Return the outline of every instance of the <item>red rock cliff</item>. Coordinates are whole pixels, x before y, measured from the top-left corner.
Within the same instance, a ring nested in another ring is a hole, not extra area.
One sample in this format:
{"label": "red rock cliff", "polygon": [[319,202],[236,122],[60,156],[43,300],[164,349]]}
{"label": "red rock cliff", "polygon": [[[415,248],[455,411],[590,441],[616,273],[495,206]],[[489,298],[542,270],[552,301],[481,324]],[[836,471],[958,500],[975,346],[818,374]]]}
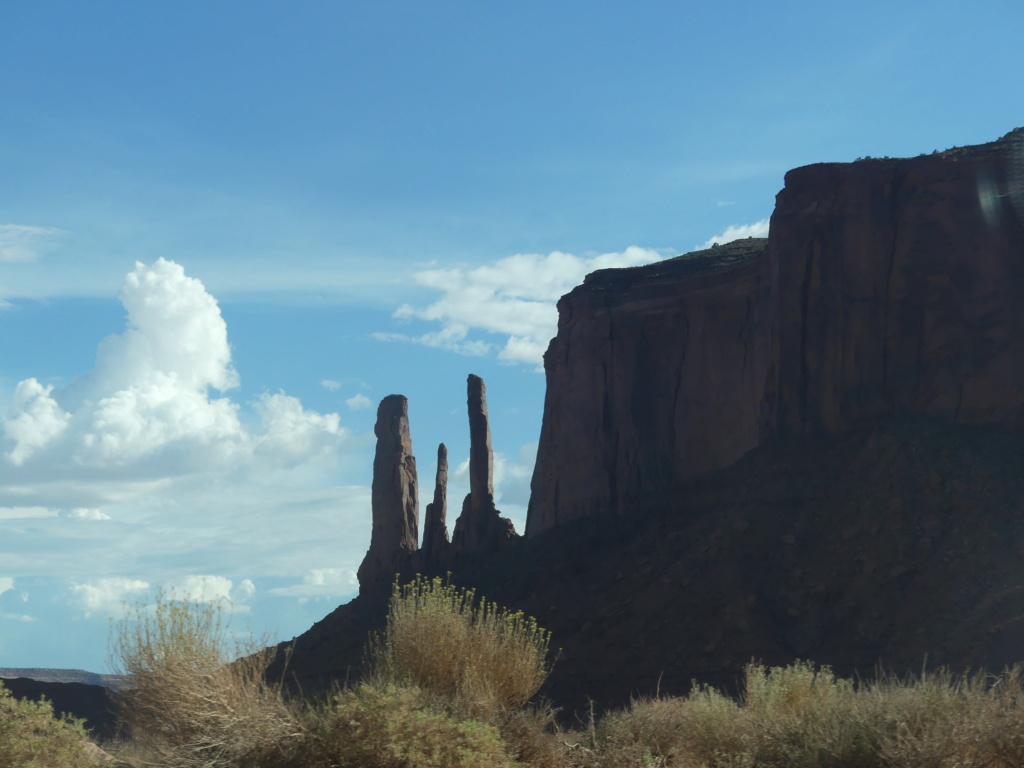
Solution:
{"label": "red rock cliff", "polygon": [[907,160],[880,160],[807,166],[788,173],[772,218],[769,249],[777,311],[772,341],[778,376],[774,424],[782,433],[844,430],[867,418],[903,413],[931,416],[953,423],[1020,423],[1024,407],[1024,241],[1021,168],[1024,157],[1024,130],[1019,129],[993,144]]}
{"label": "red rock cliff", "polygon": [[910,159],[812,165],[789,172],[778,198],[768,241],[742,241],[641,268],[596,272],[559,302],[559,329],[545,356],[547,393],[526,532],[531,537],[556,525],[593,514],[612,514],[661,505],[684,481],[730,464],[772,435],[843,430],[873,418],[890,415],[923,415],[955,423],[1001,423],[1020,427],[1024,418],[1024,129],[1018,129],[994,143]]}
{"label": "red rock cliff", "polygon": [[761,400],[769,373],[769,264],[765,256],[766,241],[751,239],[644,267],[596,272],[559,302],[559,329],[544,358],[548,384],[526,532],[529,537],[560,523],[595,514],[621,512],[639,503],[657,503],[685,480],[729,464],[757,445],[761,420]]}

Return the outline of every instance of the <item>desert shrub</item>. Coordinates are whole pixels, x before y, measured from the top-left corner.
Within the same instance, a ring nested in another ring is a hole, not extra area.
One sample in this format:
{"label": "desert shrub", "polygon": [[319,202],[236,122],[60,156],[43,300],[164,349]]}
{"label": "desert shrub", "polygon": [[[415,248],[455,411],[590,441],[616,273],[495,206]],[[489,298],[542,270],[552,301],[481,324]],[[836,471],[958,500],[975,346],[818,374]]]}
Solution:
{"label": "desert shrub", "polygon": [[111,645],[112,667],[129,678],[128,689],[120,696],[120,717],[138,743],[158,756],[167,768],[274,765],[283,762],[301,739],[302,731],[296,715],[284,700],[279,686],[268,683],[264,676],[275,652],[256,643],[242,644],[234,649],[239,658],[231,664],[221,606],[158,596],[153,606],[135,605],[116,626]]}
{"label": "desert shrub", "polygon": [[789,666],[768,668],[758,663],[747,664],[744,675],[744,691],[741,701],[743,715],[756,739],[754,753],[758,761],[771,765],[783,765],[793,768],[868,768],[879,763],[874,736],[858,705],[858,693],[851,681],[836,678],[828,666],[817,667],[809,662],[798,661]]}
{"label": "desert shrub", "polygon": [[974,722],[980,732],[993,765],[1002,768],[1014,768],[1020,764],[1024,755],[1024,668],[1020,663],[1006,670],[991,685],[984,710],[974,712]]}
{"label": "desert shrub", "polygon": [[86,746],[88,738],[81,721],[64,716],[56,717],[49,701],[17,700],[7,688],[0,684],[0,766],[23,768],[86,768],[100,765],[99,761],[88,754]]}
{"label": "desert shrub", "polygon": [[548,705],[543,703],[538,705],[508,710],[496,723],[509,755],[519,762],[534,768],[563,768],[567,767],[570,749],[556,720],[557,711]]}
{"label": "desert shrub", "polygon": [[994,753],[1020,735],[1020,710],[1016,708],[1013,694],[1009,700],[1001,698],[1016,687],[1015,681],[1004,677],[994,681],[985,674],[953,675],[946,669],[913,677],[882,676],[867,688],[862,699],[864,714],[876,736],[878,752],[885,766],[895,765],[901,768],[966,768],[973,766],[1002,766],[1020,768],[1022,752],[1013,750],[1006,760],[993,759]]}
{"label": "desert shrub", "polygon": [[[667,764],[678,755],[683,735],[683,709],[686,705],[685,699],[656,697],[632,700],[628,708],[607,713],[591,727],[588,734],[581,734],[574,748],[580,753],[578,761],[585,765],[604,767],[654,765]],[[593,753],[592,757],[587,758],[588,753]]]}
{"label": "desert shrub", "polygon": [[389,685],[380,686],[364,683],[355,688],[338,693],[328,707],[319,714],[317,724],[312,729],[301,764],[306,768],[510,768],[516,764],[507,755],[497,727],[479,721],[458,718],[437,705],[436,698],[416,687]]}
{"label": "desert shrub", "polygon": [[415,686],[433,694],[445,697],[453,707],[468,715],[490,721],[509,709],[522,706],[536,694],[550,671],[546,657],[551,634],[521,612],[512,612],[482,599],[477,603],[474,592],[443,583],[439,578],[429,580],[418,576],[404,587],[395,582],[385,631],[371,641],[368,654],[371,677],[381,684],[390,683]]}

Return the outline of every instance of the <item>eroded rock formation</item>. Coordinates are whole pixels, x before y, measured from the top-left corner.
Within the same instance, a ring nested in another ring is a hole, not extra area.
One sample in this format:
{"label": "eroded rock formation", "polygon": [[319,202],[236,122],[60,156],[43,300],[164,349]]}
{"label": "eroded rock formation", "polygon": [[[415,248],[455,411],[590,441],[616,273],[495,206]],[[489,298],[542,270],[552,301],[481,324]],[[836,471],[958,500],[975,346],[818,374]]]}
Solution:
{"label": "eroded rock formation", "polygon": [[426,564],[434,564],[444,557],[449,543],[449,536],[446,524],[447,503],[446,499],[448,470],[447,451],[445,444],[441,443],[438,448],[437,463],[433,501],[427,505],[424,524],[424,532],[421,550],[423,559]]}
{"label": "eroded rock formation", "polygon": [[471,441],[469,466],[470,492],[466,497],[453,534],[453,549],[457,552],[472,552],[494,548],[517,536],[513,524],[506,518],[501,517],[495,506],[493,483],[493,456],[486,400],[486,390],[483,380],[478,376],[470,374],[467,383],[469,424]]}
{"label": "eroded rock formation", "polygon": [[1020,427],[1024,421],[1024,129],[1017,129],[994,143],[915,158],[812,165],[789,172],[772,217],[769,241],[742,241],[647,267],[596,272],[559,302],[559,329],[545,356],[547,393],[526,532],[528,537],[580,517],[661,507],[689,479],[726,466],[771,436],[843,430],[883,416],[925,416],[956,424],[996,423]]}
{"label": "eroded rock formation", "polygon": [[358,576],[361,592],[373,590],[389,584],[411,554],[418,550],[418,494],[416,464],[412,451],[408,414],[408,399],[401,395],[389,395],[382,400],[378,408],[374,431],[377,439],[372,485],[372,527],[370,547],[358,570]]}

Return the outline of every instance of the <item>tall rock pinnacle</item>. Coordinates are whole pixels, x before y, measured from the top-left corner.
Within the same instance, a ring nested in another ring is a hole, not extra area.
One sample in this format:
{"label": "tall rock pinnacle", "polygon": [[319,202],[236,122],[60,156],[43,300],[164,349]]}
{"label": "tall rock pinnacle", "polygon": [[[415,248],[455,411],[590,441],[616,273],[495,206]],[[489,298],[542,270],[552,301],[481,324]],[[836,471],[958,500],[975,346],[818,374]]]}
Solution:
{"label": "tall rock pinnacle", "polygon": [[390,583],[406,558],[418,549],[418,497],[416,465],[412,450],[408,416],[408,399],[401,395],[389,395],[380,402],[374,430],[377,440],[373,470],[372,493],[372,530],[370,547],[357,572],[361,591],[367,591]]}
{"label": "tall rock pinnacle", "polygon": [[445,444],[441,443],[438,448],[437,466],[433,502],[427,505],[424,526],[424,531],[422,551],[423,560],[429,564],[435,563],[442,555],[444,550],[449,545],[449,537],[446,525],[446,492],[448,471],[447,452]]}
{"label": "tall rock pinnacle", "polygon": [[517,536],[511,521],[501,517],[494,503],[493,478],[493,457],[486,401],[486,390],[483,380],[478,376],[470,374],[467,381],[468,407],[471,440],[469,468],[470,482],[470,492],[464,501],[461,513],[456,523],[453,539],[453,545],[456,552],[471,552],[483,549],[491,549]]}
{"label": "tall rock pinnacle", "polygon": [[469,470],[471,495],[474,508],[481,509],[489,505],[493,507],[493,455],[486,400],[486,387],[481,377],[471,374],[468,378],[468,411],[471,444],[470,449]]}

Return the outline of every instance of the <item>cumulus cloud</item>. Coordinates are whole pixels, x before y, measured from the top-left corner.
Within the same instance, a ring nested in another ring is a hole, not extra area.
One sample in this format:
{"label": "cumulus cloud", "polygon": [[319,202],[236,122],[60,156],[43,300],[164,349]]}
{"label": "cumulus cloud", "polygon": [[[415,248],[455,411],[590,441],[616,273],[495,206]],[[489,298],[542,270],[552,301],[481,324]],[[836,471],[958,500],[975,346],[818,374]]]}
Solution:
{"label": "cumulus cloud", "polygon": [[236,402],[210,394],[213,390],[222,393],[238,386],[239,378],[233,366],[226,326],[218,305],[199,280],[187,276],[180,265],[161,258],[149,266],[137,262],[119,294],[127,314],[127,329],[100,342],[94,369],[60,391],[31,377],[17,384],[3,429],[6,462],[14,467],[43,468],[51,481],[55,475],[112,474],[139,479],[226,470],[257,459],[289,467],[338,444],[345,434],[337,414],[321,414],[304,409],[298,400],[283,393],[262,395],[253,405],[261,423],[255,428],[243,425]]}
{"label": "cumulus cloud", "polygon": [[34,226],[10,224],[0,224],[0,262],[19,262],[32,261],[53,249],[61,237],[67,234],[64,230],[53,227]]}
{"label": "cumulus cloud", "polygon": [[336,391],[342,386],[341,382],[335,380],[325,379],[320,382],[321,386],[330,391]]}
{"label": "cumulus cloud", "polygon": [[71,598],[87,618],[95,614],[113,616],[121,615],[125,604],[129,601],[138,599],[149,591],[150,583],[142,580],[123,578],[102,578],[90,583],[75,584],[68,590]]}
{"label": "cumulus cloud", "polygon": [[277,466],[292,466],[337,444],[337,439],[346,435],[337,413],[323,414],[305,409],[297,398],[282,393],[272,394],[264,393],[254,404],[256,411],[261,416],[263,431],[256,439],[255,446],[257,453],[268,456]]}
{"label": "cumulus cloud", "polygon": [[190,575],[179,581],[167,586],[166,591],[172,598],[203,603],[241,603],[251,598],[256,592],[255,586],[251,580],[247,579],[242,580],[236,587],[231,579],[217,575],[201,574],[203,575]]}
{"label": "cumulus cloud", "polygon": [[364,410],[373,408],[373,403],[371,399],[365,395],[361,394],[358,394],[345,400],[345,403],[350,410]]}
{"label": "cumulus cloud", "polygon": [[[141,600],[145,601],[154,591],[156,586],[148,581],[138,579],[111,577],[73,585],[68,592],[71,600],[87,618],[93,615],[119,616],[123,614],[125,605]],[[232,605],[236,612],[247,611],[249,607],[242,604],[252,598],[257,589],[251,580],[245,578],[236,586],[232,580],[220,575],[198,574],[190,575],[163,585],[163,591],[170,599],[192,601],[202,603],[220,603]]]}
{"label": "cumulus cloud", "polygon": [[[377,339],[389,341],[403,340],[451,350],[464,355],[486,355],[499,346],[498,357],[509,362],[539,364],[550,339],[557,330],[557,300],[582,281],[586,274],[599,269],[636,266],[660,260],[665,256],[658,251],[631,246],[624,251],[583,257],[561,252],[546,254],[517,254],[477,268],[428,269],[417,273],[414,278],[422,286],[439,292],[443,295],[427,307],[402,306],[393,314],[396,319],[418,319],[440,324],[439,330],[417,335],[390,333],[375,334]],[[504,342],[493,343],[473,336],[474,331],[504,337]]]}
{"label": "cumulus cloud", "polygon": [[53,385],[43,386],[34,378],[21,381],[16,386],[8,417],[4,424],[4,435],[14,443],[14,448],[6,454],[12,464],[19,466],[35,452],[58,436],[66,429],[70,416],[63,411],[52,396]]}
{"label": "cumulus cloud", "polygon": [[765,218],[752,224],[740,225],[730,225],[722,232],[699,245],[697,249],[707,249],[716,243],[722,245],[738,239],[753,237],[762,238],[768,236],[769,228],[769,219]]}
{"label": "cumulus cloud", "polygon": [[23,622],[35,622],[37,618],[26,614],[4,613],[0,615],[5,620],[9,620]]}
{"label": "cumulus cloud", "polygon": [[302,583],[271,589],[270,593],[278,596],[306,598],[313,597],[341,597],[352,593],[358,586],[358,580],[354,570],[340,568],[322,568],[309,570],[303,578]]}

